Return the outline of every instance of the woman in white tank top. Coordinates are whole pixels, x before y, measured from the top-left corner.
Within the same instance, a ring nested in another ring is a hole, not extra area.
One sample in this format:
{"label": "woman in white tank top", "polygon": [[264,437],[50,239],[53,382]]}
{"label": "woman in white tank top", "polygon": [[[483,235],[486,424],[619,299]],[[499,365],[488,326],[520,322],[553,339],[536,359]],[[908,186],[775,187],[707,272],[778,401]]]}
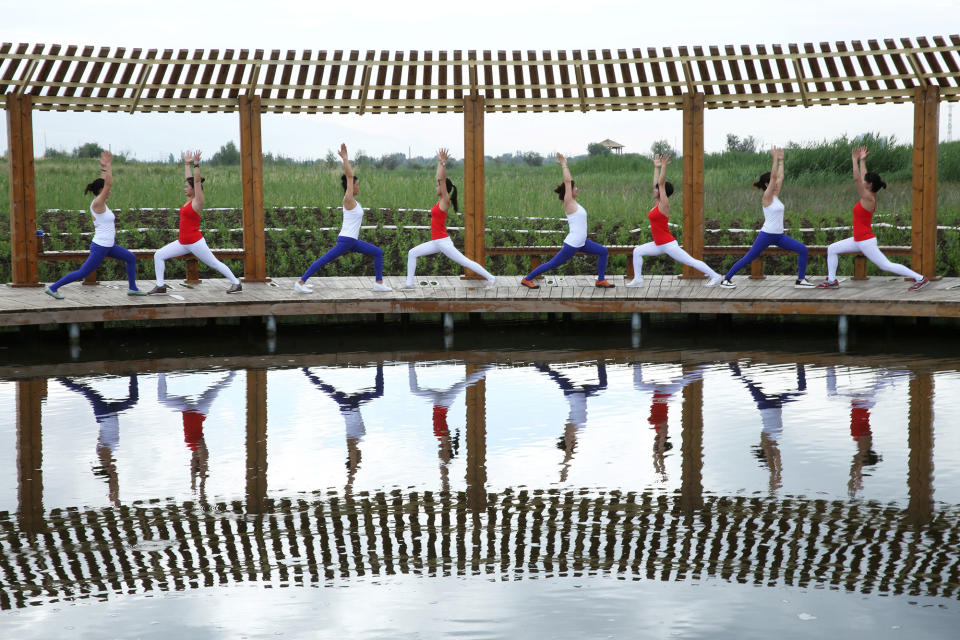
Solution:
{"label": "woman in white tank top", "polygon": [[101,263],[108,257],[121,260],[125,263],[128,283],[128,295],[146,295],[147,293],[138,289],[136,282],[136,257],[130,252],[115,244],[115,214],[106,206],[106,201],[110,194],[113,180],[112,173],[112,154],[108,151],[103,151],[100,157],[101,177],[86,186],[84,193],[93,193],[94,198],[90,206],[90,213],[93,219],[95,232],[90,247],[90,255],[79,269],[66,275],[56,282],[43,288],[45,293],[57,299],[65,298],[57,291],[63,285],[83,279],[98,268]]}

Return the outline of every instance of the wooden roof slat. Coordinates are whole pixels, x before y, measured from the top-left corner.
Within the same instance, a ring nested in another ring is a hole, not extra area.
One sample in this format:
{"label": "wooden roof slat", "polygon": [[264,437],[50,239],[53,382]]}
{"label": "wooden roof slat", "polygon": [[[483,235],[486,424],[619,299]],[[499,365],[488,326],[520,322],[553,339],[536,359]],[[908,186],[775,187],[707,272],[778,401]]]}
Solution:
{"label": "wooden roof slat", "polygon": [[[329,66],[329,74],[325,86],[327,87],[326,96],[326,101],[331,101],[336,100],[336,89],[340,73],[341,67],[338,63],[342,61],[343,57],[343,50],[334,50],[332,60],[336,63]],[[332,107],[323,108],[323,113],[334,113],[335,111]]]}
{"label": "wooden roof slat", "polygon": [[135,112],[142,97],[144,88],[148,80],[151,66],[146,61],[153,60],[157,54],[157,49],[149,49],[141,62],[140,69],[136,82],[137,86],[133,95],[131,104],[129,108],[130,113]]}
{"label": "wooden roof slat", "polygon": [[[545,81],[548,86],[546,92],[548,101],[553,102],[556,100],[557,96],[556,90],[554,87],[555,83],[554,70],[554,66],[547,64],[544,68]],[[550,51],[543,51],[543,60],[548,61],[552,60],[552,55]]]}
{"label": "wooden roof slat", "polygon": [[[487,87],[484,92],[485,99],[489,101],[494,98],[492,67],[488,64],[484,64],[482,67],[483,79],[482,83]],[[490,50],[483,50],[481,54],[481,58],[485,63],[492,60],[492,55]]]}
{"label": "wooden roof slat", "polygon": [[[389,50],[381,50],[377,67],[377,78],[375,82],[376,88],[373,93],[373,98],[376,102],[383,98],[384,89],[383,88],[386,84],[388,69],[388,65],[386,64],[390,59]],[[379,110],[375,110],[377,113]]]}
{"label": "wooden roof slat", "polygon": [[[787,93],[793,92],[793,83],[791,80],[795,72],[791,72],[788,67],[786,61],[783,56],[784,54],[782,47],[777,44],[773,44],[773,51],[776,56],[775,61],[778,75],[780,79],[780,87],[782,92]],[[797,100],[785,100],[784,104],[796,104]]]}
{"label": "wooden roof slat", "polygon": [[[293,98],[297,100],[302,99],[307,84],[307,80],[310,69],[310,65],[305,64],[301,64],[298,71],[297,78],[297,89],[294,90],[293,94]],[[305,61],[310,61],[312,54],[312,50],[305,50],[301,59]],[[298,113],[301,109],[297,109]]]}
{"label": "wooden roof slat", "polygon": [[[319,64],[314,66],[313,78],[309,86],[312,87],[309,96],[309,103],[307,107],[307,112],[314,114],[319,112],[320,88],[322,86],[324,73],[327,67]],[[317,60],[321,61],[326,59],[327,53],[324,49],[317,52]]]}
{"label": "wooden roof slat", "polygon": [[[456,64],[453,68],[453,83],[456,88],[453,96],[454,100],[458,102],[462,100],[465,94],[461,87],[465,84],[463,78],[463,72],[464,68],[462,64]],[[459,62],[463,60],[463,53],[460,49],[454,51],[453,59],[455,63]]]}
{"label": "wooden roof slat", "polygon": [[[901,80],[910,91],[912,96],[912,89],[919,85],[919,81],[915,78],[911,67],[905,56],[900,53],[894,53],[889,56],[893,64],[899,74],[911,77]],[[898,47],[892,39],[885,39],[884,43],[888,50],[893,50]]]}
{"label": "wooden roof slat", "polygon": [[[851,88],[854,92],[862,90],[862,85],[859,79],[861,75],[856,69],[852,58],[847,56],[840,56],[839,58]],[[837,52],[843,53],[847,51],[846,44],[842,41],[835,44]]]}
{"label": "wooden roof slat", "polygon": [[[234,103],[238,100],[240,93],[240,88],[243,82],[245,66],[241,64],[232,65],[234,71],[228,92],[228,99]],[[246,59],[249,54],[249,50],[245,49],[240,49],[238,59]],[[256,50],[255,55],[259,54],[262,58],[262,50]],[[254,65],[253,68],[259,68],[259,65]]]}
{"label": "wooden roof slat", "polygon": [[[738,84],[743,84],[743,79],[739,65],[736,60],[730,59],[728,62],[730,73],[732,80]],[[729,56],[735,56],[736,54],[734,47],[728,44],[725,48],[725,53]],[[743,107],[747,106],[747,102],[743,100],[736,102],[738,107]]]}
{"label": "wooden roof slat", "polygon": [[796,79],[801,98],[802,103],[805,108],[810,106],[810,99],[807,92],[807,74],[804,73],[802,60],[799,56],[799,47],[795,44],[790,44],[789,49],[792,59],[791,61],[794,69],[794,75]]}
{"label": "wooden roof slat", "polygon": [[[872,53],[872,61],[876,64],[881,76],[889,76],[893,75],[887,62],[883,54],[884,50],[877,40],[872,39],[867,41],[867,47]],[[889,78],[883,78],[884,87],[888,90],[897,90],[901,88],[897,83],[897,80]]]}
{"label": "wooden roof slat", "polygon": [[[680,96],[683,92],[682,85],[680,81],[676,62],[668,62],[670,61],[664,63],[667,71],[671,86],[671,91],[674,96]],[[664,47],[664,54],[667,58],[673,56],[671,49],[668,47]]]}
{"label": "wooden roof slat", "polygon": [[[499,96],[500,100],[508,100],[511,98],[509,89],[504,88],[510,85],[510,79],[508,73],[508,65],[502,64],[498,66],[498,84],[500,85]],[[497,55],[498,60],[503,62],[507,61],[507,53],[503,50],[498,50]]]}
{"label": "wooden roof slat", "polygon": [[[951,84],[955,87],[960,85],[960,65],[955,52],[942,51],[940,55],[945,65],[951,73],[952,77],[947,79],[947,85]],[[942,48],[949,46],[945,39],[940,36],[934,36],[933,40],[936,46]],[[960,36],[952,36],[956,39],[955,44],[960,46]]]}
{"label": "wooden roof slat", "polygon": [[[530,83],[535,86],[531,90],[531,97],[535,100],[539,100],[542,96],[542,92],[538,85],[540,84],[539,73],[539,65],[535,64],[532,64],[528,66],[530,77]],[[537,60],[536,50],[527,50],[527,60],[532,62]],[[542,111],[544,109],[539,105],[535,105],[532,109],[536,112]]]}
{"label": "wooden roof slat", "polygon": [[[163,89],[162,95],[160,95],[161,99],[167,100],[175,97],[178,92],[177,86],[183,69],[183,64],[177,63],[169,66],[170,72],[166,80],[167,88]],[[181,60],[187,56],[187,49],[182,49],[178,51],[175,60]],[[189,95],[189,88],[180,87],[179,97],[183,99],[185,90]]]}
{"label": "wooden roof slat", "polygon": [[449,66],[445,63],[449,63],[447,51],[440,51],[438,54],[438,59],[442,64],[437,67],[437,81],[441,88],[438,88],[437,99],[443,101],[447,99],[449,89],[445,88],[448,82]]}
{"label": "wooden roof slat", "polygon": [[[579,64],[572,65],[577,88],[578,103],[582,112],[587,112],[588,98],[586,88],[586,79],[584,73],[584,66]],[[578,50],[573,50],[572,53],[573,60],[578,64],[582,59],[582,52]]]}
{"label": "wooden roof slat", "polygon": [[[707,96],[713,95],[714,89],[711,81],[713,79],[702,47],[698,46],[693,46],[693,54],[696,59],[696,67],[699,74],[699,78],[700,82],[698,84],[701,88],[701,92]],[[669,49],[665,49],[665,55],[669,55]]]}
{"label": "wooden roof slat", "polygon": [[604,88],[596,86],[603,83],[599,71],[599,65],[594,63],[598,58],[596,50],[587,50],[587,59],[592,63],[584,66],[585,84],[593,86],[589,90],[594,101],[603,103],[604,93]]}
{"label": "wooden roof slat", "polygon": [[[566,102],[572,97],[570,73],[570,67],[566,64],[561,64],[559,67],[560,82],[562,86],[562,97]],[[567,55],[565,51],[561,50],[557,52],[557,57],[558,61],[567,62]],[[565,111],[571,111],[572,109],[568,107],[563,109]]]}
{"label": "wooden roof slat", "polygon": [[[226,83],[229,73],[231,67],[227,64],[222,64],[219,68],[219,72],[217,76],[216,84],[220,86],[213,90],[213,97],[216,99],[220,99],[223,94],[224,89],[222,88]],[[227,61],[232,60],[234,56],[234,51],[231,49],[226,49],[224,53],[222,60]]]}
{"label": "wooden roof slat", "polygon": [[[874,71],[870,61],[873,56],[867,55],[854,56],[860,68],[861,74],[867,78],[866,81],[868,86],[871,90],[875,90],[879,89],[879,83],[871,77],[877,75]],[[866,51],[860,41],[852,41],[851,48],[855,51]]]}
{"label": "wooden roof slat", "polygon": [[[280,82],[283,88],[278,89],[277,98],[284,101],[287,97],[290,90],[287,88],[290,83],[290,79],[292,75],[294,68],[292,64],[282,66]],[[294,50],[288,50],[285,59],[288,61],[293,61],[297,59],[297,52]]]}
{"label": "wooden roof slat", "polygon": [[[430,88],[432,85],[432,76],[434,68],[432,64],[428,64],[423,67],[423,86],[428,88],[426,88],[421,91],[421,99],[428,100],[432,100],[432,92]],[[430,62],[433,60],[433,51],[424,51],[424,62]]]}
{"label": "wooden roof slat", "polygon": [[[399,65],[392,65],[393,72],[390,85],[391,89],[389,97],[390,101],[398,101],[400,97],[400,92],[399,87],[401,83],[403,67]],[[401,51],[394,51],[394,61],[402,61],[404,58],[404,53]],[[398,113],[399,111],[395,107],[387,110],[388,113]]]}
{"label": "wooden roof slat", "polygon": [[[405,89],[403,96],[403,106],[402,111],[405,113],[411,113],[419,110],[415,108],[417,105],[417,92],[412,87],[418,84],[417,77],[419,66],[415,65],[410,65],[403,68],[406,74]],[[408,51],[408,59],[412,62],[419,60],[419,52],[415,50]]]}
{"label": "wooden roof slat", "polygon": [[[85,70],[88,64],[86,61],[81,60],[74,63],[73,66],[73,72],[69,81],[71,85],[81,82]],[[76,86],[67,86],[63,93],[64,96],[71,97],[76,94]],[[91,55],[93,51],[93,46],[86,46],[82,51],[82,56],[87,57]]]}
{"label": "wooden roof slat", "polygon": [[781,91],[776,81],[776,76],[774,75],[766,49],[764,45],[758,45],[757,50],[758,55],[761,56],[759,60],[765,87],[768,95],[772,96],[775,104],[780,104],[780,100],[776,98],[777,94]]}
{"label": "wooden roof slat", "polygon": [[[713,67],[714,75],[717,80],[724,81],[726,78],[723,66],[723,62],[716,57],[720,55],[718,46],[710,46],[709,49],[711,57],[713,57]],[[724,84],[722,84],[718,87],[721,94],[726,95],[730,93],[728,86]]]}
{"label": "wooden roof slat", "polygon": [[[356,64],[359,59],[359,50],[351,50],[348,56],[348,60],[350,64],[346,65],[346,73],[344,78],[343,87],[341,98],[344,100],[349,100],[353,98],[353,91],[352,87],[356,85],[357,75],[357,69],[358,65]],[[362,100],[363,96],[358,94],[358,98]],[[342,113],[347,113],[345,109]]]}
{"label": "wooden roof slat", "polygon": [[365,63],[362,67],[362,74],[360,94],[360,104],[357,112],[362,115],[365,111],[370,92],[369,87],[373,71],[373,67],[372,63],[376,52],[372,50],[367,50],[365,57]]}
{"label": "wooden roof slat", "polygon": [[[913,71],[919,85],[925,87],[931,84],[927,72],[918,56],[912,52],[906,52],[905,57],[910,67]],[[909,38],[901,38],[902,46],[909,49],[914,47]]]}
{"label": "wooden roof slat", "polygon": [[[663,84],[663,77],[659,62],[651,61],[649,63],[651,72],[653,76],[655,85],[655,92],[657,96],[666,96],[666,90]],[[658,54],[654,48],[648,48],[648,58],[657,58]]]}
{"label": "wooden roof slat", "polygon": [[[521,65],[512,65],[513,85],[517,87],[515,94],[518,100],[525,101],[526,97],[526,93],[523,87],[529,84],[525,79],[523,74],[525,66]],[[512,50],[511,55],[513,62],[522,61],[522,52],[519,50]],[[525,105],[518,110],[522,112],[528,111]]]}
{"label": "wooden roof slat", "polygon": [[[619,67],[622,81],[625,86],[623,88],[624,96],[630,99],[634,98],[636,94],[633,85],[632,87],[633,82],[631,68],[630,64],[622,61],[627,59],[628,55],[626,50],[620,49],[617,53],[620,60]],[[636,110],[636,107],[628,107],[629,110]]]}
{"label": "wooden roof slat", "polygon": [[[829,42],[821,42],[819,46],[819,52],[826,55],[822,57],[823,62],[827,69],[830,78],[837,78],[842,75],[839,70],[835,58],[831,54],[833,53]],[[833,80],[831,83],[832,91],[842,94],[845,90],[841,81]]]}
{"label": "wooden roof slat", "polygon": [[[22,58],[16,57],[7,58],[8,62],[2,78],[0,78],[0,93],[5,93],[10,81],[15,79],[14,77],[17,70],[21,64]],[[20,43],[17,47],[16,53],[21,54],[25,54],[28,48],[28,43]],[[9,43],[4,43],[2,48],[0,48],[0,54],[7,54],[13,46]]]}
{"label": "wooden roof slat", "polygon": [[[196,63],[186,65],[186,74],[183,81],[184,86],[180,93],[180,98],[187,98],[191,95],[191,91],[195,91],[195,95],[199,96],[201,92],[206,92],[206,88],[197,87],[196,77],[201,74],[201,65]],[[192,60],[196,61],[203,59],[204,54],[203,50],[195,49],[193,55]],[[195,113],[199,112],[195,109],[191,109]],[[208,67],[211,65],[203,65]]]}
{"label": "wooden roof slat", "polygon": [[[759,76],[757,72],[756,64],[748,45],[741,45],[741,54],[745,56],[744,63],[744,67],[749,80],[758,80]],[[752,93],[757,94],[761,94],[762,90],[759,83],[753,82],[749,84]]]}
{"label": "wooden roof slat", "polygon": [[[938,61],[936,53],[929,51],[921,54],[926,62],[931,71],[935,74],[942,74],[943,70]],[[921,47],[929,47],[930,45],[926,38],[921,36],[917,38],[918,45]],[[941,85],[942,83],[938,77],[935,82],[936,84]]]}
{"label": "wooden roof slat", "polygon": [[[603,59],[607,61],[603,64],[604,76],[605,82],[609,85],[608,90],[608,96],[612,98],[619,98],[618,82],[615,65],[611,61],[614,59],[610,50],[604,49],[601,53]],[[620,107],[615,107],[615,110],[620,110]]]}
{"label": "wooden roof slat", "polygon": [[[98,61],[90,65],[90,70],[87,75],[86,82],[91,84],[83,88],[80,94],[83,97],[89,97],[93,95],[94,88],[93,83],[98,83],[108,84],[109,80],[105,78],[101,79],[101,72],[104,66],[103,61]],[[101,47],[98,57],[106,57],[111,50],[107,47]]]}
{"label": "wooden roof slat", "polygon": [[[636,81],[640,86],[639,88],[641,96],[646,97],[650,96],[650,90],[647,84],[647,78],[644,63],[642,62],[635,62],[633,68],[636,73]],[[634,58],[639,60],[642,56],[642,53],[640,49],[634,48],[632,52]]]}
{"label": "wooden roof slat", "polygon": [[[53,44],[48,52],[47,58],[36,74],[36,80],[39,85],[38,90],[43,93],[49,95],[51,90],[49,87],[43,86],[48,80],[51,73],[58,63],[54,56],[58,54],[61,48],[60,44]],[[101,93],[101,97],[106,97],[107,93],[105,91]],[[128,69],[134,65],[127,65]],[[131,71],[127,71],[128,76]],[[0,89],[1,94],[3,89]],[[122,80],[121,83],[126,82]],[[33,88],[31,92],[33,95]]]}

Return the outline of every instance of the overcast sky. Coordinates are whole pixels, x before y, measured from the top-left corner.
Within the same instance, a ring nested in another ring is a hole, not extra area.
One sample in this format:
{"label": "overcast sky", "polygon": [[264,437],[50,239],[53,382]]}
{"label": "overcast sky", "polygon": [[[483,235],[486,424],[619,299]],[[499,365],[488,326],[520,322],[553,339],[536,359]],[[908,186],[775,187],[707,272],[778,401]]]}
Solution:
{"label": "overcast sky", "polygon": [[[375,0],[340,3],[293,0],[286,2],[167,2],[115,0],[41,0],[34,2],[0,0],[0,41],[161,48],[453,50],[457,49],[552,50],[807,42],[946,35],[960,32],[956,0],[932,0],[909,4],[885,0],[863,3],[811,0],[805,3],[686,1],[679,3],[603,0],[584,1],[496,0],[469,3]],[[263,151],[303,158],[320,157],[341,143],[375,156],[398,151],[430,156],[437,147],[448,146],[459,156],[463,150],[462,115],[341,116],[263,116]],[[34,117],[35,148],[39,156],[47,147],[68,150],[89,140],[145,160],[161,159],[184,148],[201,148],[209,156],[228,140],[240,141],[237,115],[37,113]],[[681,143],[681,115],[677,111],[660,113],[487,114],[485,148],[489,156],[521,150],[583,154],[589,142],[611,138],[625,145],[627,152],[648,152],[653,140],[666,139],[678,148]],[[874,132],[910,141],[913,115],[911,105],[882,106],[708,111],[705,120],[706,150],[722,150],[728,133],[756,136],[765,146]],[[941,108],[941,139],[947,139],[947,105]],[[0,130],[0,149],[7,148],[6,126]]]}

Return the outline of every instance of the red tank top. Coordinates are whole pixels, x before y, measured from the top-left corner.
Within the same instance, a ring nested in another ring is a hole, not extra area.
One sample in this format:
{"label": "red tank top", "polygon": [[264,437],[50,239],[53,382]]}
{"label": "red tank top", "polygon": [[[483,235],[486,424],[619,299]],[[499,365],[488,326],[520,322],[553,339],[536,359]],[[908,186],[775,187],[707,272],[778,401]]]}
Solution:
{"label": "red tank top", "polygon": [[179,210],[179,226],[178,241],[182,244],[186,245],[195,243],[204,238],[199,230],[200,215],[193,209],[192,200],[185,203]]}
{"label": "red tank top", "polygon": [[184,411],[182,413],[184,432],[184,440],[190,450],[197,451],[200,442],[203,438],[203,423],[206,417],[204,414],[199,413],[192,411]]}
{"label": "red tank top", "polygon": [[449,429],[446,420],[446,418],[448,407],[436,405],[433,408],[433,425],[434,435],[439,439],[449,435]]}
{"label": "red tank top", "polygon": [[669,408],[668,401],[671,396],[671,393],[664,393],[656,390],[653,395],[653,401],[651,405],[650,415],[647,422],[652,426],[658,434],[661,429],[663,424],[667,422]]}
{"label": "red tank top", "polygon": [[656,245],[661,245],[675,241],[675,237],[670,232],[668,228],[668,218],[660,212],[658,204],[648,213],[653,240]]}
{"label": "red tank top", "polygon": [[448,237],[446,226],[447,213],[440,208],[438,203],[430,210],[431,220],[431,239],[435,240]]}
{"label": "red tank top", "polygon": [[867,210],[861,205],[860,200],[853,206],[853,225],[854,241],[860,241],[867,240],[875,237],[871,229],[872,217],[873,213]]}
{"label": "red tank top", "polygon": [[850,421],[851,420],[850,428],[853,439],[858,442],[861,437],[871,435],[870,420],[870,416],[869,409],[864,407],[859,407],[853,406],[851,409]]}

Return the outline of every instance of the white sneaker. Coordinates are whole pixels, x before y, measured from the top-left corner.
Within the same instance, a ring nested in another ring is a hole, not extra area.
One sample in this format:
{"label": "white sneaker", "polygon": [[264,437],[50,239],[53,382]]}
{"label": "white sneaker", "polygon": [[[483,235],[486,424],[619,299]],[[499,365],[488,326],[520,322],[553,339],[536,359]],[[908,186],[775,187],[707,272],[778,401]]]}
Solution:
{"label": "white sneaker", "polygon": [[492,289],[496,287],[496,282],[495,277],[494,279],[488,280],[485,282],[484,287],[486,289]]}
{"label": "white sneaker", "polygon": [[736,286],[731,280],[727,279],[723,279],[720,283],[721,288],[722,287],[729,288],[735,288]]}
{"label": "white sneaker", "polygon": [[385,292],[392,291],[392,288],[382,283],[375,282],[372,287],[371,290],[375,292]]}
{"label": "white sneaker", "polygon": [[722,276],[718,274],[710,278],[710,279],[704,286],[708,287],[712,287],[716,286],[721,283]]}
{"label": "white sneaker", "polygon": [[408,290],[415,289],[417,285],[410,283],[406,283],[399,288],[403,290]]}
{"label": "white sneaker", "polygon": [[643,286],[644,282],[642,277],[637,277],[630,281],[625,284],[626,287],[634,288]]}
{"label": "white sneaker", "polygon": [[298,280],[294,285],[294,290],[299,293],[304,294],[308,294],[313,292],[313,289],[309,286],[305,284],[301,285]]}
{"label": "white sneaker", "polygon": [[805,278],[799,279],[795,281],[794,287],[799,289],[808,288],[816,288],[816,285],[810,282]]}

